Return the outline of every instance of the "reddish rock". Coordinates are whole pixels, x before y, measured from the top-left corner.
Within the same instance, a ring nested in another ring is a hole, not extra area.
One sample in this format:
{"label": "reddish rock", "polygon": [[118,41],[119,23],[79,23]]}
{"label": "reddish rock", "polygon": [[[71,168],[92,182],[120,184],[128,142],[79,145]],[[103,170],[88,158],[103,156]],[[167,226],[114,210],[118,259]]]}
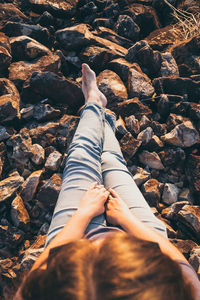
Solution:
{"label": "reddish rock", "polygon": [[125,118],[125,123],[128,130],[134,135],[134,134],[138,134],[140,131],[140,124],[138,120],[136,119],[134,115],[132,115],[130,116]]}
{"label": "reddish rock", "polygon": [[26,179],[26,180],[22,186],[22,190],[20,194],[20,195],[24,202],[25,203],[32,201],[36,192],[40,179],[41,176],[43,172],[43,170],[39,170],[34,172]]}
{"label": "reddish rock", "polygon": [[194,103],[190,103],[189,106],[189,113],[190,117],[192,120],[196,120],[199,121],[200,119],[200,104]]}
{"label": "reddish rock", "polygon": [[141,144],[141,141],[136,140],[131,134],[132,133],[127,132],[120,141],[121,149],[124,156],[126,160],[128,160],[130,159],[134,156]]}
{"label": "reddish rock", "polygon": [[12,202],[11,205],[11,218],[14,225],[19,228],[24,229],[28,229],[27,225],[30,221],[30,219],[27,211],[24,205],[22,198],[21,198],[18,194]]}
{"label": "reddish rock", "polygon": [[133,178],[135,182],[137,185],[138,186],[139,186],[145,182],[149,179],[150,179],[150,173],[142,168],[140,167],[136,167],[135,170],[131,170],[133,175]]}
{"label": "reddish rock", "polygon": [[154,206],[157,207],[160,200],[159,182],[155,179],[150,179],[144,183],[142,187],[142,192],[145,198],[150,206]]}
{"label": "reddish rock", "polygon": [[186,205],[185,204],[179,211],[177,215],[177,218],[180,223],[190,231],[192,235],[194,235],[197,239],[197,241],[200,237],[200,209],[198,206]]}
{"label": "reddish rock", "polygon": [[1,181],[0,182],[0,202],[3,202],[14,196],[15,196],[16,192],[20,189],[24,181],[23,177],[21,177],[17,172],[12,175]]}
{"label": "reddish rock", "polygon": [[31,148],[31,153],[32,151],[33,156],[30,158],[33,163],[37,165],[41,165],[44,161],[45,157],[45,152],[42,146],[38,144],[33,144]]}
{"label": "reddish rock", "polygon": [[58,171],[58,169],[60,165],[62,157],[62,154],[57,151],[55,151],[51,153],[48,157],[45,164],[45,168],[48,170],[53,171]]}
{"label": "reddish rock", "polygon": [[46,11],[47,11],[56,17],[61,17],[61,18],[73,16],[75,12],[76,0],[68,0],[67,2],[63,0],[39,0],[29,0],[32,10],[36,12],[36,13],[40,12],[39,13]]}
{"label": "reddish rock", "polygon": [[152,114],[152,113],[151,109],[147,106],[146,106],[137,98],[132,98],[134,99],[129,99],[117,104],[118,108],[117,107],[117,112],[123,117],[127,117],[131,115],[134,115],[137,119],[141,119],[141,118],[144,114],[147,116]]}
{"label": "reddish rock", "polygon": [[138,140],[142,141],[142,145],[145,145],[152,139],[153,135],[153,131],[151,127],[147,127],[147,128],[140,132],[137,137]]}
{"label": "reddish rock", "polygon": [[145,150],[140,154],[139,155],[139,161],[143,164],[149,166],[151,168],[158,170],[163,170],[164,168],[164,167],[160,159],[160,158],[156,152],[149,152]]}
{"label": "reddish rock", "polygon": [[170,240],[180,251],[186,258],[187,259],[189,259],[190,253],[194,247],[197,247],[197,245],[194,241],[190,240],[173,239],[170,239]]}
{"label": "reddish rock", "polygon": [[125,124],[122,118],[121,117],[120,115],[119,118],[116,122],[115,126],[116,130],[116,135],[118,139],[120,139],[128,132],[126,128]]}
{"label": "reddish rock", "polygon": [[62,181],[61,182],[61,178],[56,174],[55,174],[49,179],[44,181],[44,183],[41,187],[37,195],[37,199],[45,206],[49,208],[55,206],[60,190]]}
{"label": "reddish rock", "polygon": [[161,62],[161,66],[159,74],[159,76],[175,76],[179,76],[179,70],[175,60],[170,52],[164,52],[166,53],[162,53],[161,56],[162,61]]}
{"label": "reddish rock", "polygon": [[44,149],[48,144],[49,146],[53,144],[53,141],[56,141],[57,130],[61,127],[60,126],[58,122],[48,122],[48,123],[41,126],[36,126],[38,127],[29,130],[29,133],[32,139],[33,143],[35,143],[40,144]]}
{"label": "reddish rock", "polygon": [[186,201],[180,201],[176,202],[171,205],[165,209],[162,210],[162,216],[167,219],[175,221],[177,220],[177,214],[181,208],[185,205],[190,204]]}
{"label": "reddish rock", "polygon": [[195,247],[191,250],[190,255],[189,262],[192,266],[194,269],[198,274],[199,275],[200,259],[200,246],[196,247]]}
{"label": "reddish rock", "polygon": [[9,72],[9,79],[15,83],[19,88],[22,87],[23,83],[30,78],[34,71],[35,72],[40,72],[38,71],[45,72],[53,72],[58,73],[60,69],[61,65],[61,61],[59,55],[55,54],[51,55],[47,55],[43,56],[36,61],[28,62],[23,61],[17,62],[15,62],[10,65]]}
{"label": "reddish rock", "polygon": [[125,84],[127,86],[129,71],[129,70],[133,65],[133,64],[128,62],[123,58],[118,58],[109,62],[108,67],[118,75],[122,80]]}
{"label": "reddish rock", "polygon": [[191,189],[199,195],[200,195],[200,156],[198,155],[190,154],[186,162],[186,172],[187,178],[190,184]]}
{"label": "reddish rock", "polygon": [[5,78],[0,78],[0,123],[5,124],[18,118],[19,120],[20,116],[20,112],[19,108],[20,102],[20,98],[19,93],[14,84],[9,80]]}
{"label": "reddish rock", "polygon": [[[0,74],[4,74],[5,71],[7,71],[10,64],[12,60],[12,57],[9,51],[5,48],[1,46],[1,40],[0,42]],[[2,39],[1,37],[0,35],[0,39]]]}
{"label": "reddish rock", "polygon": [[5,24],[9,21],[26,21],[28,20],[27,16],[22,13],[14,4],[8,3],[0,3],[0,27]]}
{"label": "reddish rock", "polygon": [[146,147],[150,152],[154,151],[157,152],[161,150],[164,146],[164,145],[160,139],[155,135],[154,134]]}

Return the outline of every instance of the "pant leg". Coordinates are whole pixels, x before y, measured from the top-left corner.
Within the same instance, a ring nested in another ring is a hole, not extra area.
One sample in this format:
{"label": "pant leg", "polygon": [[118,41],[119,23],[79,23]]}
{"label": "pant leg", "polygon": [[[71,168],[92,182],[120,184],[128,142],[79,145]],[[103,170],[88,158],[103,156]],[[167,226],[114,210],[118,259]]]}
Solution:
{"label": "pant leg", "polygon": [[106,188],[111,188],[115,190],[119,195],[127,204],[132,213],[136,216],[143,222],[150,227],[155,230],[160,234],[167,238],[166,228],[163,222],[158,219],[153,213],[150,207],[143,196],[141,192],[135,183],[132,175],[128,170],[119,145],[114,133],[113,129],[114,116],[111,124],[110,120],[111,116],[109,114],[109,118],[106,113],[105,115],[106,120],[105,124],[104,139],[104,143],[103,150],[101,158],[102,162],[102,170],[103,182]]}
{"label": "pant leg", "polygon": [[[85,105],[81,112],[79,124],[77,128],[71,144],[68,151],[65,167],[63,173],[63,177],[61,189],[54,211],[45,246],[46,247],[49,243],[58,233],[68,221],[77,209],[82,198],[91,183],[95,181],[102,183],[101,164],[101,155],[103,147],[104,133],[105,117],[103,108],[97,104],[89,102]],[[86,232],[94,228],[101,226],[106,226],[105,213],[92,219],[86,230]]]}

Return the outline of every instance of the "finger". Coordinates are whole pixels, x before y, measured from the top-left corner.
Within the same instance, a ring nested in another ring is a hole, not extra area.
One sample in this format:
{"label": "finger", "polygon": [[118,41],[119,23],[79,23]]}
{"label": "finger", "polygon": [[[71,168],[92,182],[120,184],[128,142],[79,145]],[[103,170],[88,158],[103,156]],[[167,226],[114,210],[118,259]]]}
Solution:
{"label": "finger", "polygon": [[95,186],[99,183],[96,182],[92,182],[94,183],[90,184],[89,189],[91,189],[95,188]]}
{"label": "finger", "polygon": [[119,194],[118,196],[117,191],[116,193],[113,189],[109,188],[110,193],[115,197],[118,197],[119,199]]}

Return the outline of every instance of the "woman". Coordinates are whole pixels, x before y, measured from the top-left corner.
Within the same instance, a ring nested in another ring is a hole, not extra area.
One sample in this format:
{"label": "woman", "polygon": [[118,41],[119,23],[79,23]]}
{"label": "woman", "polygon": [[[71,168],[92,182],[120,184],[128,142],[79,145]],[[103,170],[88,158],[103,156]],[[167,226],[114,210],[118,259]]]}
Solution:
{"label": "woman", "polygon": [[16,294],[15,298],[27,300],[34,299],[124,299],[171,299],[180,299],[184,300],[198,299],[200,293],[199,282],[196,274],[185,258],[173,244],[168,240],[165,225],[153,213],[133,180],[122,155],[119,144],[115,137],[114,131],[115,125],[115,116],[106,110],[107,99],[97,87],[95,74],[87,64],[82,64],[82,88],[85,98],[85,104],[81,111],[79,124],[69,149],[63,176],[62,188],[55,208],[44,251],[35,263]]}

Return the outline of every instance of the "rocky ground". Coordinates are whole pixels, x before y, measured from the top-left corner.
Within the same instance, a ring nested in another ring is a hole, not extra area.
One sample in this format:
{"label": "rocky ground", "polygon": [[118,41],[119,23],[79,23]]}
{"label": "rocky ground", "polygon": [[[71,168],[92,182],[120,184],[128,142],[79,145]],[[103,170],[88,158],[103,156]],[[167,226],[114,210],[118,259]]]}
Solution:
{"label": "rocky ground", "polygon": [[[96,73],[99,88],[108,97],[108,107],[116,113],[118,118],[116,134],[129,168],[135,180],[156,216],[164,221],[167,227],[169,238],[183,253],[198,273],[200,262],[200,132],[200,36],[193,36],[188,40],[179,39],[179,33],[173,27],[175,21],[171,9],[164,0],[143,0],[139,1],[125,0],[112,1],[108,0],[53,0],[0,1],[0,270],[0,291],[2,299],[8,299],[13,288],[22,274],[29,270],[35,259],[42,252],[53,211],[60,189],[66,153],[79,120],[78,110],[84,102],[81,86],[81,64],[86,61]],[[183,1],[173,0],[169,2],[177,8],[193,13],[200,12],[198,1],[188,0]]]}

